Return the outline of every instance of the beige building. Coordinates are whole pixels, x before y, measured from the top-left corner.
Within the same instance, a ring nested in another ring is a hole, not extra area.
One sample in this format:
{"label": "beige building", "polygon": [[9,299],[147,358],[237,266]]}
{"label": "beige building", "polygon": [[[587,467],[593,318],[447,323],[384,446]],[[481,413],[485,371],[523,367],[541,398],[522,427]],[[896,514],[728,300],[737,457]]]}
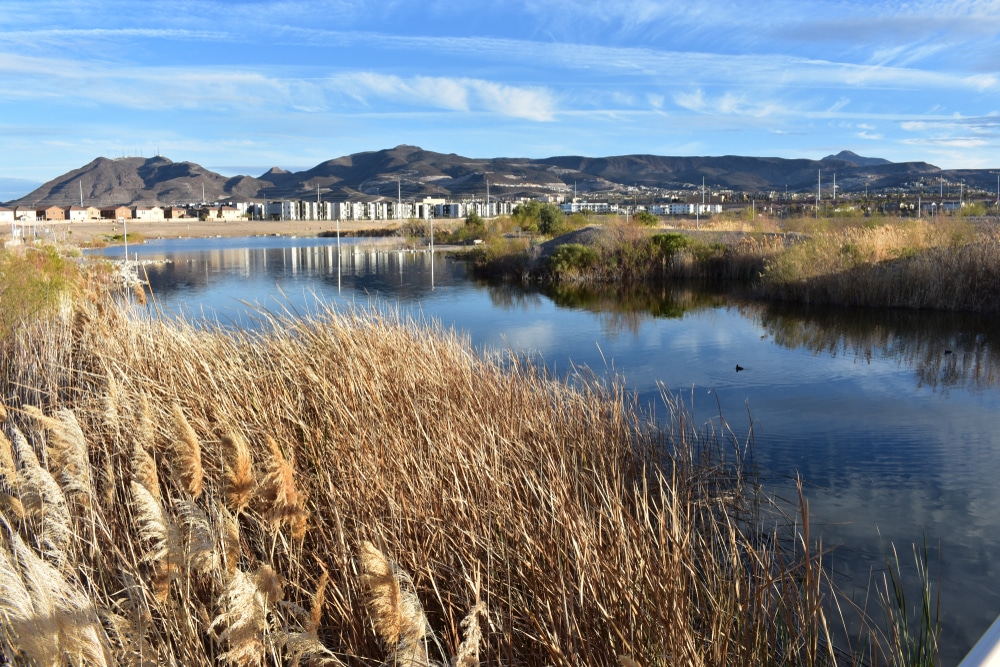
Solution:
{"label": "beige building", "polygon": [[123,219],[131,219],[132,217],[131,209],[126,206],[119,206],[115,207],[101,208],[101,219],[108,219],[112,220]]}

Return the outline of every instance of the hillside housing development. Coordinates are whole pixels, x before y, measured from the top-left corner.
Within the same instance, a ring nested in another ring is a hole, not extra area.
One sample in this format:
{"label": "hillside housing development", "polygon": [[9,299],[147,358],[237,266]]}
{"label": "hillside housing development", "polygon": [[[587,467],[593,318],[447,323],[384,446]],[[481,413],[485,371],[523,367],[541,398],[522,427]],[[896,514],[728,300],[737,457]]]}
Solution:
{"label": "hillside housing development", "polygon": [[[270,220],[302,220],[335,221],[429,219],[461,219],[473,213],[485,219],[510,214],[522,200],[482,200],[450,201],[439,198],[426,198],[418,202],[382,199],[367,201],[329,202],[302,200],[286,200],[262,202],[230,202],[208,205],[170,206],[151,205],[119,206],[98,208],[91,206],[59,206],[0,208],[0,223],[52,221],[82,222],[108,220],[132,220],[153,222],[190,219],[227,221],[243,219]],[[615,203],[574,201],[560,205],[564,213],[625,214],[647,210],[655,215],[706,215],[722,212],[722,205],[680,203],[627,206]]]}

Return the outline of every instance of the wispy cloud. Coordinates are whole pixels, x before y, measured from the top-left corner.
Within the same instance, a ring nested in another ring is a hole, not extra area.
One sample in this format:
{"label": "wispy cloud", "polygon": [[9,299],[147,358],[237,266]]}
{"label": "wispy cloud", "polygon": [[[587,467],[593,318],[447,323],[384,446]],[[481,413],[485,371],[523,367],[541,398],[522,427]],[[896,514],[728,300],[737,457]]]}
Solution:
{"label": "wispy cloud", "polygon": [[789,115],[801,111],[773,100],[760,100],[748,94],[728,92],[712,97],[707,95],[700,89],[688,92],[682,92],[675,94],[673,98],[675,103],[682,108],[701,113],[718,115],[747,116],[761,118],[765,117]]}
{"label": "wispy cloud", "polygon": [[408,105],[423,106],[459,111],[485,111],[507,116],[535,121],[552,121],[555,114],[555,99],[551,92],[541,87],[520,87],[479,79],[417,76],[408,78],[371,72],[351,72],[333,75],[328,82],[331,89],[340,90],[357,100],[366,103],[373,99],[388,100]]}

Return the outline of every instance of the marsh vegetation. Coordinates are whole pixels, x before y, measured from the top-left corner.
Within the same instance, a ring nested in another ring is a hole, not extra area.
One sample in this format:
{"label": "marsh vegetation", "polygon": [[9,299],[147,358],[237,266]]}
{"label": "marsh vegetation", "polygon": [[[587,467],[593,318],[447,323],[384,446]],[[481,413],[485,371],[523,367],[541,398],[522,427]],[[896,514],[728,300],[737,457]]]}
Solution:
{"label": "marsh vegetation", "polygon": [[[0,438],[0,654],[25,664],[496,664],[814,664],[909,661],[915,645],[907,632],[881,633],[873,626],[835,646],[838,595],[810,529],[807,498],[799,496],[797,518],[772,513],[753,476],[752,439],[699,426],[668,396],[669,421],[652,424],[620,383],[558,379],[516,355],[478,353],[459,334],[374,311],[320,311],[307,318],[274,318],[257,332],[212,330],[143,316],[105,295],[81,289],[69,307],[39,310],[4,333],[2,386],[4,438]],[[921,659],[934,658],[934,624],[920,638]],[[892,588],[882,590],[891,609]]]}

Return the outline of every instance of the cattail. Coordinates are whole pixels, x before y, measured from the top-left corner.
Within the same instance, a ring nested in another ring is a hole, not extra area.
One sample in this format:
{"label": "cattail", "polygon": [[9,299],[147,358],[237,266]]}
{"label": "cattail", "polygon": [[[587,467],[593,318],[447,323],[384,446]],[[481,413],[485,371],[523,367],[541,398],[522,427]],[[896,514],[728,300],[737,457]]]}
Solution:
{"label": "cattail", "polygon": [[428,664],[426,649],[423,641],[428,631],[428,624],[421,605],[407,575],[393,564],[383,553],[370,542],[363,541],[360,556],[363,572],[362,581],[368,590],[368,609],[373,619],[376,631],[392,649],[395,663],[401,665],[424,666]]}
{"label": "cattail", "polygon": [[267,630],[267,609],[282,598],[282,580],[269,566],[261,566],[252,576],[238,569],[230,580],[218,601],[221,612],[212,622],[211,629],[216,635],[218,642],[228,642],[228,650],[217,657],[220,661],[233,665],[258,665],[263,662],[266,650],[265,637]]}
{"label": "cattail", "polygon": [[228,455],[227,460],[231,464],[225,468],[225,492],[226,502],[229,509],[238,514],[244,510],[251,500],[255,485],[255,479],[253,471],[253,463],[249,448],[245,440],[236,433],[222,436],[222,443]]}
{"label": "cattail", "polygon": [[304,536],[310,512],[304,506],[304,499],[297,489],[293,467],[285,458],[276,442],[268,435],[266,439],[272,455],[268,472],[261,484],[259,493],[264,506],[264,517],[276,531],[285,522],[291,527],[291,534],[294,539],[301,540]]}
{"label": "cattail", "polygon": [[35,525],[35,531],[40,547],[52,561],[60,564],[65,561],[72,535],[71,518],[65,496],[62,490],[48,470],[42,467],[34,451],[22,433],[15,427],[12,432],[15,453],[21,466],[18,482],[25,517]]}
{"label": "cattail", "polygon": [[197,435],[185,416],[180,405],[175,403],[172,408],[175,431],[174,449],[175,457],[174,461],[184,488],[191,496],[197,497],[201,494],[204,475],[201,458],[201,445]]}
{"label": "cattail", "polygon": [[618,657],[620,667],[641,667],[639,663],[630,657],[622,655]]}
{"label": "cattail", "polygon": [[72,410],[58,410],[56,418],[46,416],[35,406],[26,406],[23,411],[45,429],[47,437],[50,466],[56,470],[65,495],[78,501],[85,507],[90,507],[94,490],[86,439]]}
{"label": "cattail", "polygon": [[140,483],[133,481],[131,485],[140,536],[149,543],[149,548],[142,561],[152,563],[154,568],[153,579],[154,596],[160,602],[164,602],[167,598],[171,581],[177,577],[179,566],[180,543],[177,528],[164,511],[159,501]]}

